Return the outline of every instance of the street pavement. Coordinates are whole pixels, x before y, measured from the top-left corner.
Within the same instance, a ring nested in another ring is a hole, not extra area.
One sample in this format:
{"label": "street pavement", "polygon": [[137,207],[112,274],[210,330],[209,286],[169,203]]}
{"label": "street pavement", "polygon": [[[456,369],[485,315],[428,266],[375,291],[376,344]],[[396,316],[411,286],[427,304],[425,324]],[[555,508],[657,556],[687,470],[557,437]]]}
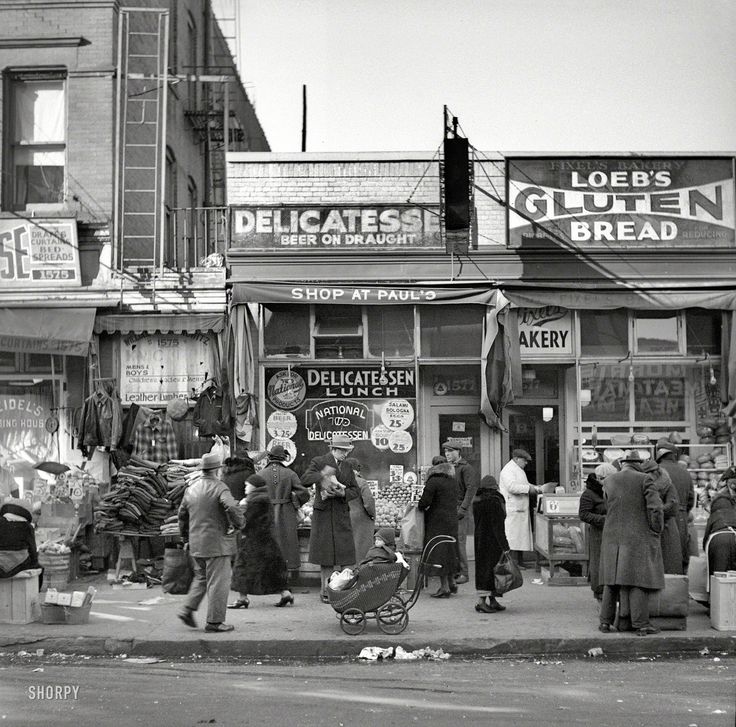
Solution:
{"label": "street pavement", "polygon": [[427,647],[462,656],[587,655],[590,649],[600,649],[605,657],[624,658],[651,655],[696,655],[704,651],[729,655],[736,654],[736,633],[712,630],[707,609],[691,600],[686,631],[667,631],[644,637],[629,633],[598,633],[598,605],[587,586],[548,586],[534,570],[526,570],[524,587],[507,594],[501,601],[508,609],[503,613],[479,614],[474,609],[476,598],[471,582],[459,587],[459,593],[447,600],[428,597],[437,588],[434,578],[409,613],[409,625],[401,635],[391,636],[382,633],[372,619],[362,635],[345,635],[331,606],[320,602],[317,587],[294,587],[295,606],[274,608],[278,596],[253,596],[249,610],[228,610],[228,622],[236,626],[233,632],[219,634],[205,633],[206,599],[196,615],[200,628],[190,630],[175,617],[185,597],[163,593],[160,587],[137,590],[111,587],[103,576],[87,577],[70,585],[69,590],[83,590],[93,584],[98,590],[87,625],[48,625],[38,622],[25,625],[0,624],[0,653],[34,652],[102,655],[181,656],[271,658],[357,657],[364,646],[401,647],[408,651]]}

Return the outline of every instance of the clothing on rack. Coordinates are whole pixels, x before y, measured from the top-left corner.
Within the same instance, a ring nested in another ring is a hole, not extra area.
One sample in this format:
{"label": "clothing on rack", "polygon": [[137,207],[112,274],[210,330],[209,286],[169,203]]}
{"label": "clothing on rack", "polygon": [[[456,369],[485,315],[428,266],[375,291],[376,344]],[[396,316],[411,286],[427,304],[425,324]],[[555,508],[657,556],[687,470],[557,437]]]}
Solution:
{"label": "clothing on rack", "polygon": [[102,379],[95,382],[95,391],[85,401],[82,412],[79,435],[79,447],[86,455],[89,448],[101,446],[113,449],[117,448],[122,432],[123,410],[115,381],[111,379]]}
{"label": "clothing on rack", "polygon": [[192,420],[194,425],[197,429],[200,437],[208,437],[216,435],[225,436],[230,436],[230,417],[223,409],[223,395],[221,387],[213,380],[211,384],[198,395],[193,412]]}
{"label": "clothing on rack", "polygon": [[162,464],[178,457],[178,446],[172,423],[164,412],[152,411],[148,416],[136,429],[133,440],[134,454],[146,460]]}

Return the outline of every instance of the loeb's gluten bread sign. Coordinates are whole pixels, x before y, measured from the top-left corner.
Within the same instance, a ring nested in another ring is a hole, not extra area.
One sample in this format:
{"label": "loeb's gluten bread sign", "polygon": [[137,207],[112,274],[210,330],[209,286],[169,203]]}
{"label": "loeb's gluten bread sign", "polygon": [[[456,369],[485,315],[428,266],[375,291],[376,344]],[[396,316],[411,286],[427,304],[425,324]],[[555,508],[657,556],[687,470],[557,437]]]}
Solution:
{"label": "loeb's gluten bread sign", "polygon": [[727,158],[704,158],[604,157],[600,158],[507,158],[508,247],[556,246],[584,248],[599,247],[731,247],[734,243],[734,180],[732,160]]}

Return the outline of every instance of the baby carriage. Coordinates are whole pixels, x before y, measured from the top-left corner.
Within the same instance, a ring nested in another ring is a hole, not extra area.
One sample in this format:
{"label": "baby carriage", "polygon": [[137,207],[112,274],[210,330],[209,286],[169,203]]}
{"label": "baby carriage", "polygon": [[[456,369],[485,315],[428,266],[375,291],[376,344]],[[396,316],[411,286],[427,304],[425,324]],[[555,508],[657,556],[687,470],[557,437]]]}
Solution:
{"label": "baby carriage", "polygon": [[409,620],[408,612],[417,602],[430,568],[440,568],[427,562],[432,552],[438,545],[456,542],[454,537],[439,534],[428,541],[424,548],[419,562],[415,586],[406,600],[399,595],[398,591],[408,572],[400,563],[380,564],[368,564],[359,568],[356,582],[344,590],[334,590],[327,588],[329,600],[339,619],[342,630],[348,635],[358,635],[365,630],[368,618],[375,618],[379,628],[384,633],[393,635],[402,633],[407,627]]}

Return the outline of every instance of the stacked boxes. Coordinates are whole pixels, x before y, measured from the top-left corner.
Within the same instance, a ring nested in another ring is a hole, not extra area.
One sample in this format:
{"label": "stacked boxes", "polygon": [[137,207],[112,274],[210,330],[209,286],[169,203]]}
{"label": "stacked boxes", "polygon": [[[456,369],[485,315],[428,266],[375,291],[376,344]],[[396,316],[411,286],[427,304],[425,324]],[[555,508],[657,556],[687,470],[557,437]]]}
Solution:
{"label": "stacked boxes", "polygon": [[41,569],[30,569],[21,572],[12,578],[0,579],[0,623],[15,624],[25,624],[40,620],[40,612],[38,578]]}
{"label": "stacked boxes", "polygon": [[71,592],[59,592],[51,588],[47,590],[45,600],[41,607],[43,624],[83,624],[88,623],[91,604],[96,594],[96,588],[89,587],[86,592],[79,591]]}

